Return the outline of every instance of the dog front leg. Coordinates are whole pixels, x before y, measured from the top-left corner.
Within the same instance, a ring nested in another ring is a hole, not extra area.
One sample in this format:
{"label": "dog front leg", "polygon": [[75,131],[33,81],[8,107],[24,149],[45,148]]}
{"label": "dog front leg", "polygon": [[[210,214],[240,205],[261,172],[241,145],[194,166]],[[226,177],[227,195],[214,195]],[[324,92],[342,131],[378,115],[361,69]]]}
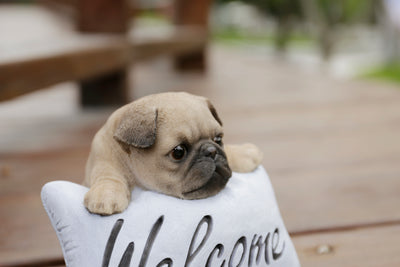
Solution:
{"label": "dog front leg", "polygon": [[86,207],[90,212],[103,215],[108,215],[116,213],[120,213],[126,209],[129,203],[131,196],[129,187],[125,180],[118,177],[103,176],[101,177],[96,177],[91,185],[90,190],[86,194],[84,198],[84,203]]}

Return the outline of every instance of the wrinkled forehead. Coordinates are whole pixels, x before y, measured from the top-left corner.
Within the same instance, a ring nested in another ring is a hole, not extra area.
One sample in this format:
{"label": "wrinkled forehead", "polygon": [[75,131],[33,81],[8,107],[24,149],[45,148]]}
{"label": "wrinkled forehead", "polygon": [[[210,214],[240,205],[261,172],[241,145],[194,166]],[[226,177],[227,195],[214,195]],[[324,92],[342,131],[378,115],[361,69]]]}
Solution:
{"label": "wrinkled forehead", "polygon": [[222,133],[222,127],[214,117],[207,105],[206,102],[203,103],[199,101],[193,101],[190,103],[174,103],[174,105],[168,105],[159,108],[158,112],[157,139],[160,138],[159,141],[160,145],[176,145],[187,142],[190,143],[196,142],[197,140],[210,138],[218,134]]}

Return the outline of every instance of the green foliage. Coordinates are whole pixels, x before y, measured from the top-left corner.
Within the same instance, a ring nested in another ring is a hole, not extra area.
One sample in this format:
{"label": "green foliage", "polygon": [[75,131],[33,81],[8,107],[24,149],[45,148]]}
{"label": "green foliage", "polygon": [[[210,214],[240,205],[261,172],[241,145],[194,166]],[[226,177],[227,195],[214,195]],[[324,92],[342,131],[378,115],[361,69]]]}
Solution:
{"label": "green foliage", "polygon": [[229,28],[213,32],[212,35],[213,40],[224,43],[242,43],[261,44],[265,44],[272,43],[274,38],[272,35],[266,34],[249,34],[234,28]]}
{"label": "green foliage", "polygon": [[168,19],[166,17],[159,13],[152,11],[141,11],[140,13],[136,15],[135,20],[135,24],[138,24],[144,26],[158,26],[167,25],[170,23]]}
{"label": "green foliage", "polygon": [[294,29],[299,29],[303,20],[314,23],[316,38],[319,42],[321,49],[322,55],[325,59],[329,59],[334,50],[335,38],[333,34],[338,24],[347,24],[359,22],[370,22],[373,14],[379,0],[215,0],[219,3],[225,3],[239,1],[255,6],[265,14],[271,17],[276,21],[276,25],[274,37],[274,42],[275,46],[278,51],[285,51]]}
{"label": "green foliage", "polygon": [[[263,45],[267,44],[270,45],[274,43],[277,35],[270,33],[250,33],[246,32],[233,28],[228,28],[222,30],[214,31],[212,34],[212,39],[217,42],[227,44],[240,44]],[[299,33],[292,33],[288,39],[289,45],[302,46],[309,46],[313,45],[313,40],[307,35]]]}
{"label": "green foliage", "polygon": [[300,16],[302,13],[301,5],[300,4],[300,0],[216,0],[217,3],[226,3],[238,1],[246,3],[254,6],[258,8],[263,12],[273,17],[277,18],[285,16]]}
{"label": "green foliage", "polygon": [[246,2],[255,6],[259,8],[264,12],[269,15],[276,18],[288,16],[298,17],[301,16],[302,12],[299,0],[267,0],[269,1],[261,0],[247,0],[244,2]]}
{"label": "green foliage", "polygon": [[366,19],[371,10],[373,0],[312,0],[315,1],[320,11],[327,22],[331,24],[344,23],[350,23]]}
{"label": "green foliage", "polygon": [[400,63],[396,64],[392,64],[379,67],[372,69],[361,75],[364,78],[375,79],[389,81],[394,82],[400,84]]}
{"label": "green foliage", "polygon": [[[332,24],[343,23],[349,23],[368,20],[370,16],[371,12],[374,7],[374,2],[379,0],[311,0],[316,7],[327,22]],[[302,18],[304,14],[302,4],[302,0],[216,0],[217,3],[226,3],[238,1],[254,5],[265,13],[277,19],[281,19],[283,17],[293,17]]]}

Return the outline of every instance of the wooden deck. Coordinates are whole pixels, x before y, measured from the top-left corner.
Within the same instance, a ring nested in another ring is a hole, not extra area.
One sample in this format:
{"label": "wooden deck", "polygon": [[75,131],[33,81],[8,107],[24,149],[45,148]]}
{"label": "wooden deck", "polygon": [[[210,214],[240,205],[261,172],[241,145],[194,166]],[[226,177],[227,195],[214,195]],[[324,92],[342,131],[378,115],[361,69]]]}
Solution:
{"label": "wooden deck", "polygon": [[[146,94],[171,90],[183,90],[209,97],[217,108],[225,126],[225,143],[254,142],[265,152],[263,164],[270,175],[285,223],[294,241],[302,266],[400,266],[400,89],[392,85],[361,81],[341,81],[267,56],[260,53],[213,45],[209,50],[210,63],[207,75],[175,73],[168,59],[137,64],[131,76],[135,85],[134,97],[138,97]],[[62,266],[63,260],[57,238],[41,205],[39,193],[43,183],[59,179],[82,182],[85,161],[88,154],[91,138],[111,111],[82,111],[76,106],[74,85],[64,84],[58,89],[40,92],[41,97],[29,96],[0,104],[0,183],[0,266]]]}

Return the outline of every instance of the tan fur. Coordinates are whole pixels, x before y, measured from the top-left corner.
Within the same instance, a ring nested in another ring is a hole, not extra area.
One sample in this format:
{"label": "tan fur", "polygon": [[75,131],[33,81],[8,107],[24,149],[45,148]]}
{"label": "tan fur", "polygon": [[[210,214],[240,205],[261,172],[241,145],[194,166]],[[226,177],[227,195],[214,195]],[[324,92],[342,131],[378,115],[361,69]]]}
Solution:
{"label": "tan fur", "polygon": [[[202,187],[206,181],[201,179],[191,179],[188,174],[189,163],[177,163],[170,159],[169,154],[172,149],[184,141],[197,149],[201,143],[211,144],[213,137],[222,133],[222,128],[215,110],[206,98],[183,93],[163,93],[142,98],[119,109],[112,114],[94,138],[87,163],[84,184],[90,188],[83,202],[90,212],[101,214],[111,214],[121,212],[129,205],[131,189],[136,186],[181,198],[200,198],[215,194],[221,189],[212,187],[207,191],[189,197],[186,192]],[[225,153],[231,169],[237,172],[249,172],[253,170],[261,163],[262,154],[256,146],[250,144],[240,145],[225,145]],[[223,160],[224,152],[220,146],[221,163]],[[190,155],[195,158],[198,155]]]}
{"label": "tan fur", "polygon": [[225,152],[228,158],[229,166],[230,164],[232,171],[237,172],[244,173],[253,171],[256,167],[260,165],[263,157],[263,154],[254,144],[248,143],[240,145],[225,145]]}

